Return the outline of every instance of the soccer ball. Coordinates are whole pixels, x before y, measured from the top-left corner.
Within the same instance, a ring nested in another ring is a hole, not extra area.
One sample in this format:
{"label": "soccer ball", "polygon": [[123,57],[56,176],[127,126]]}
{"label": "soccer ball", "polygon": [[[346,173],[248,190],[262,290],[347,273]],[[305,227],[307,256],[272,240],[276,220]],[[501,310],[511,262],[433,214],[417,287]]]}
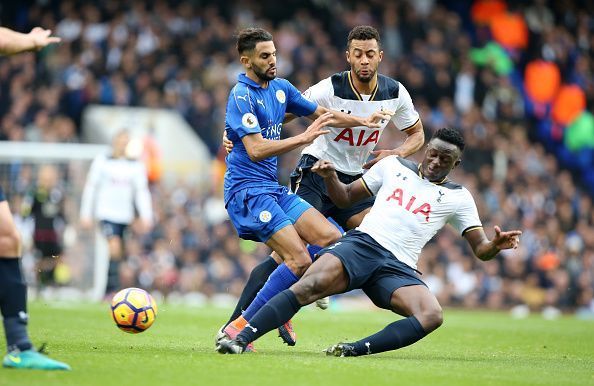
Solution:
{"label": "soccer ball", "polygon": [[127,288],[120,291],[113,297],[111,305],[111,314],[118,328],[125,332],[134,334],[142,332],[149,328],[153,323],[157,314],[157,306],[153,298],[149,293],[142,289],[136,288]]}

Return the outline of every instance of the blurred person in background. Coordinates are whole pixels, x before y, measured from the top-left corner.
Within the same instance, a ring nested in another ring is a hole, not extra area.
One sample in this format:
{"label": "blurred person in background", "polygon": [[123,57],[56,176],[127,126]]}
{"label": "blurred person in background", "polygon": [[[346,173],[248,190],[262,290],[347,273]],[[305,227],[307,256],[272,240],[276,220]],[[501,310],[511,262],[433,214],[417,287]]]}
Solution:
{"label": "blurred person in background", "polygon": [[[21,254],[21,239],[14,222],[13,217],[2,189],[0,187],[0,311],[2,315],[8,353],[3,360],[3,367],[23,369],[62,370],[70,370],[70,366],[64,363],[49,358],[40,351],[36,350],[30,340],[27,330],[28,317],[27,310],[27,287],[22,273],[20,260]],[[51,31],[36,26],[29,34],[20,33],[0,26],[0,54],[7,55],[15,54],[26,51],[37,51],[51,44],[60,42],[60,38],[51,36]]]}
{"label": "blurred person in background", "polygon": [[64,227],[64,192],[59,185],[59,172],[55,165],[42,165],[38,172],[37,183],[33,190],[26,195],[22,205],[21,214],[24,218],[29,216],[34,219],[34,226],[33,239],[37,261],[36,265],[38,284],[38,290],[45,286],[56,284],[54,273],[62,251],[62,234]]}
{"label": "blurred person in background", "polygon": [[109,259],[105,297],[107,299],[120,289],[120,278],[119,273],[121,261],[125,259],[124,235],[129,225],[134,221],[136,211],[139,215],[141,232],[147,232],[151,229],[153,221],[153,214],[150,190],[149,192],[146,168],[140,160],[128,158],[126,150],[131,138],[127,130],[120,130],[113,138],[112,142],[111,153],[96,157],[91,166],[84,189],[81,203],[80,214],[81,226],[86,229],[91,229],[94,220],[98,220],[102,233],[108,241]]}

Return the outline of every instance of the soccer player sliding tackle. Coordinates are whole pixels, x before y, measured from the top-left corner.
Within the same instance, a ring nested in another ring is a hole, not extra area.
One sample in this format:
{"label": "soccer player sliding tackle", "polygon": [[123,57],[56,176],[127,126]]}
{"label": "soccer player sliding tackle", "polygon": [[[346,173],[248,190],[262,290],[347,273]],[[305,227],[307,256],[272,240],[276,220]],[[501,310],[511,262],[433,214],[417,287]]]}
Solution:
{"label": "soccer player sliding tackle", "polygon": [[495,225],[495,236],[490,240],[485,236],[472,195],[467,189],[447,179],[450,171],[459,164],[465,141],[456,129],[439,129],[429,142],[420,165],[396,156],[388,156],[378,162],[361,178],[347,185],[339,181],[332,163],[324,160],[318,161],[311,170],[323,177],[330,196],[337,205],[346,206],[372,195],[377,196],[374,205],[359,227],[349,232],[336,243],[320,251],[320,256],[308,269],[302,278],[288,289],[275,296],[250,319],[249,324],[233,339],[224,339],[219,344],[219,353],[241,354],[251,342],[290,319],[300,308],[325,296],[361,289],[378,306],[405,317],[390,324],[377,333],[354,342],[334,344],[325,351],[329,356],[360,356],[398,349],[414,343],[439,327],[443,321],[442,310],[437,300],[417,274],[416,268],[421,248],[447,223],[451,224],[468,242],[475,256],[484,261],[492,259],[500,250],[518,247],[521,231],[515,230],[505,232]]}
{"label": "soccer player sliding tackle", "polygon": [[[252,28],[240,31],[237,43],[240,60],[246,71],[239,75],[238,82],[230,92],[226,113],[226,131],[235,148],[227,157],[227,169],[224,186],[224,200],[230,219],[241,238],[264,242],[285,261],[275,269],[264,286],[242,315],[224,329],[224,334],[231,339],[241,330],[257,310],[273,296],[295,283],[312,262],[304,243],[325,246],[331,244],[341,236],[339,230],[307,202],[277,182],[277,156],[309,143],[330,131],[323,127],[358,127],[379,128],[383,121],[390,119],[393,113],[379,109],[365,118],[327,109],[304,98],[292,84],[283,79],[276,78],[276,50],[270,34],[262,29]],[[296,136],[281,140],[282,125],[286,112],[298,116],[306,116],[314,121],[304,132]]]}
{"label": "soccer player sliding tackle", "polygon": [[[345,58],[350,67],[349,71],[339,72],[317,83],[302,94],[306,99],[326,108],[344,111],[353,116],[363,117],[382,109],[395,112],[391,119],[380,122],[380,126],[372,129],[363,126],[339,127],[327,126],[328,134],[319,136],[302,151],[302,156],[291,176],[291,190],[326,217],[330,217],[344,229],[353,229],[358,226],[373,204],[375,197],[369,197],[342,209],[335,205],[329,197],[321,177],[310,170],[318,159],[331,160],[335,166],[339,180],[347,184],[361,177],[364,169],[368,169],[376,162],[389,155],[409,156],[421,148],[424,142],[423,126],[409,94],[404,85],[396,80],[378,73],[378,69],[383,57],[379,32],[371,26],[356,26],[349,32],[346,43]],[[245,322],[240,316],[248,307],[271,274],[283,260],[274,252],[271,256],[258,265],[252,272],[231,317],[224,327],[232,323],[228,330],[242,327]],[[373,151],[385,129],[398,130],[406,134],[406,140],[396,149]],[[279,334],[288,345],[296,344],[296,336],[290,321],[279,328]],[[315,302],[321,309],[328,308],[328,297]],[[224,143],[228,152],[232,152],[233,144],[224,137]],[[314,245],[308,247],[310,256],[321,248]],[[287,114],[285,123],[295,117]],[[220,339],[226,335],[221,331],[216,339]],[[372,154],[377,157],[368,162],[368,157]]]}

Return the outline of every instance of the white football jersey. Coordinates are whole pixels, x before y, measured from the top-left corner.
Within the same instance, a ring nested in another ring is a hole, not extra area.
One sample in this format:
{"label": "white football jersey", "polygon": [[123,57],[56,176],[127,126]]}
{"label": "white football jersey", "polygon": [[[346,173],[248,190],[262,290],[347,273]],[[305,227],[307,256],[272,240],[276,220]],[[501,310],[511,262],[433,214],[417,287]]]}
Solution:
{"label": "white football jersey", "polygon": [[[415,125],[419,119],[419,115],[415,109],[408,91],[402,84],[391,78],[378,74],[377,84],[371,95],[361,95],[355,88],[351,79],[350,71],[343,71],[323,80],[311,87],[303,93],[304,97],[326,108],[340,111],[360,117],[367,117],[380,109],[396,111],[392,121],[399,130],[405,130]],[[371,129],[363,126],[348,128],[327,127],[331,132],[316,138],[312,144],[303,149],[302,154],[308,154],[320,159],[332,161],[337,171],[351,175],[362,174],[362,167],[377,144],[382,133],[389,121],[385,121],[380,128]]]}
{"label": "white football jersey", "polygon": [[108,221],[116,223],[127,224],[131,223],[134,218],[136,208],[141,218],[152,222],[152,207],[146,170],[142,162],[123,158],[118,159],[99,155],[93,162],[87,178],[82,198],[81,209],[81,217]]}
{"label": "white football jersey", "polygon": [[446,179],[440,183],[433,183],[422,177],[418,164],[396,156],[389,156],[376,163],[357,183],[363,183],[368,192],[376,196],[375,203],[360,225],[357,229],[368,234],[382,246],[392,252],[394,256],[411,267],[416,268],[418,259],[423,247],[446,223],[450,224],[462,235],[469,231],[482,226],[473,197],[467,189]]}

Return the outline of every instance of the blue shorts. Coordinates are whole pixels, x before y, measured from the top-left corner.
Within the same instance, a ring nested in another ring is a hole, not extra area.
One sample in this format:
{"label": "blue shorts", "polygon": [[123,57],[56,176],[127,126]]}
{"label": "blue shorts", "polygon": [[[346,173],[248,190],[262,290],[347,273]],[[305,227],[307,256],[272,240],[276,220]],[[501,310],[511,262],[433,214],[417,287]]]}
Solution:
{"label": "blue shorts", "polygon": [[349,285],[345,292],[355,289],[362,289],[375,305],[388,310],[392,310],[390,303],[393,292],[399,288],[414,285],[426,285],[419,277],[417,271],[400,261],[389,251],[376,242],[372,237],[363,232],[352,230],[336,243],[321,250],[318,254],[330,253],[340,259],[349,278]]}
{"label": "blue shorts", "polygon": [[116,223],[104,220],[100,220],[100,224],[102,232],[106,238],[110,238],[116,236],[123,239],[124,233],[128,226],[128,224]]}
{"label": "blue shorts", "polygon": [[2,188],[1,186],[0,189],[0,202],[5,201],[6,199],[6,197]]}
{"label": "blue shorts", "polygon": [[239,237],[244,239],[265,242],[275,233],[286,226],[294,224],[305,211],[311,208],[311,205],[298,196],[289,192],[287,188],[283,186],[272,188],[261,189],[255,188],[245,189],[235,192],[227,204],[227,209],[230,219],[237,231]]}

